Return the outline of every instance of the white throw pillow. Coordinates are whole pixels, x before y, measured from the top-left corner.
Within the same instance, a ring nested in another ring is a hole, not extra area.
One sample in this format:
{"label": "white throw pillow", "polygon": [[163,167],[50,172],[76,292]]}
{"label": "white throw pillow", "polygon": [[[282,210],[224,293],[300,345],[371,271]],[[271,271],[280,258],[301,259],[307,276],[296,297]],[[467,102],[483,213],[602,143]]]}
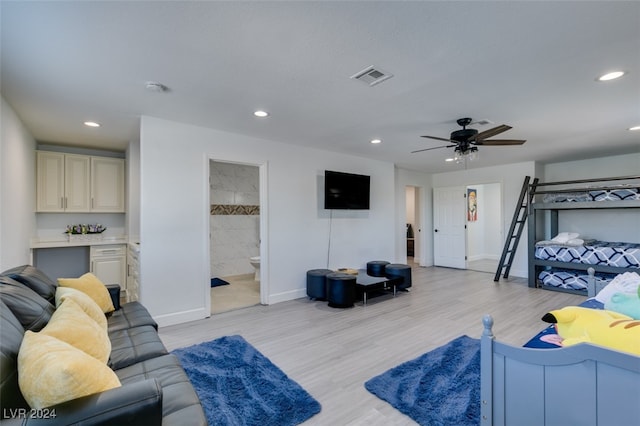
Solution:
{"label": "white throw pillow", "polygon": [[560,243],[565,243],[570,240],[575,239],[579,237],[579,234],[577,233],[561,232],[551,240]]}

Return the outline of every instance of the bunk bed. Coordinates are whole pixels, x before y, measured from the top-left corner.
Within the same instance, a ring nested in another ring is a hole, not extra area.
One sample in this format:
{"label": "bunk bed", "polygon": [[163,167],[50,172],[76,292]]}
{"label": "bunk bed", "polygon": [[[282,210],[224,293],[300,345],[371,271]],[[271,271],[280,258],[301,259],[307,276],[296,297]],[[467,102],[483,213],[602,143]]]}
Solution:
{"label": "bunk bed", "polygon": [[[605,426],[636,425],[640,416],[640,357],[632,354],[586,343],[561,348],[545,349],[553,346],[530,345],[532,341],[544,333],[545,329],[522,347],[515,347],[496,341],[492,331],[493,319],[488,315],[483,318],[484,329],[481,339],[481,425],[560,425]],[[589,268],[587,287],[590,295],[595,295],[607,282],[596,279],[594,268]],[[581,306],[597,309],[603,308],[589,298]]]}
{"label": "bunk bed", "polygon": [[[640,271],[640,241],[607,241],[587,238],[593,229],[583,229],[584,237],[577,233],[560,232],[558,224],[561,213],[572,211],[583,211],[610,212],[622,209],[636,209],[640,220],[640,176],[618,177],[529,184],[528,190],[530,203],[528,209],[529,270],[528,274],[529,286],[587,295],[588,268],[593,267],[597,278],[605,282],[612,279],[615,275],[629,271]],[[638,220],[629,226],[637,226]],[[606,222],[602,227],[606,229]]]}

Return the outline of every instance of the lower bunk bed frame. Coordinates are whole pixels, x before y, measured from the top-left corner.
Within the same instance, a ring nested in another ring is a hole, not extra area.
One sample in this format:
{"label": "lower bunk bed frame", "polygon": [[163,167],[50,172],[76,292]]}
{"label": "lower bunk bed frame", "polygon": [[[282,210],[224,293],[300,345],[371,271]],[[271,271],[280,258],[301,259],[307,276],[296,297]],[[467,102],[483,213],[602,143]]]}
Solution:
{"label": "lower bunk bed frame", "polygon": [[[481,425],[543,425],[620,426],[640,424],[640,357],[630,354],[586,343],[558,349],[537,349],[511,346],[496,341],[492,331],[493,320],[489,314],[483,318],[484,329],[481,338]],[[590,272],[589,293],[595,295],[598,283],[593,277],[593,268]]]}

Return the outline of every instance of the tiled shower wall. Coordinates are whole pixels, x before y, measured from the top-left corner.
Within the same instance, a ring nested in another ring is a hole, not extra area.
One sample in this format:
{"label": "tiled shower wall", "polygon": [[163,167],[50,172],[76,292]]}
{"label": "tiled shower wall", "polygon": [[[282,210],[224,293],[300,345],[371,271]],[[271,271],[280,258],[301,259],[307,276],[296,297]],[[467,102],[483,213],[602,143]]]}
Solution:
{"label": "tiled shower wall", "polygon": [[249,262],[250,257],[259,255],[259,167],[210,161],[210,192],[211,210],[210,223],[211,277],[217,277],[253,273],[254,269]]}

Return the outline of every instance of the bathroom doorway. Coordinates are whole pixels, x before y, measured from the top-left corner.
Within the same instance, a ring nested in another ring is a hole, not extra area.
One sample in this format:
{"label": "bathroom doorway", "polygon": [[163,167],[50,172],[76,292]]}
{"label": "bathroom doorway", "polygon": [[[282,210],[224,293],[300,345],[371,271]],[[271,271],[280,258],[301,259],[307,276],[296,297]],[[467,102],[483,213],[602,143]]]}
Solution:
{"label": "bathroom doorway", "polygon": [[260,230],[260,166],[213,160],[209,160],[210,239],[211,315],[259,304],[261,303]]}

